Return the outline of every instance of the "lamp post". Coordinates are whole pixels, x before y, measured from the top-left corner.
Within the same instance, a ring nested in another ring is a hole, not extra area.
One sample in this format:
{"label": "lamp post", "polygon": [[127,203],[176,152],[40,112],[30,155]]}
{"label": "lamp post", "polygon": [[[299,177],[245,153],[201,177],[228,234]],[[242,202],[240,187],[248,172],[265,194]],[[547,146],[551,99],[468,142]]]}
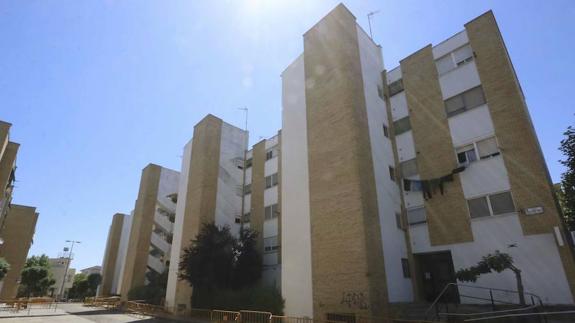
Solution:
{"label": "lamp post", "polygon": [[62,281],[59,298],[60,298],[61,301],[63,298],[64,292],[64,288],[69,267],[71,260],[73,248],[75,243],[81,243],[80,241],[68,240],[66,240],[67,243],[71,243],[70,251],[69,252],[68,256],[68,260],[66,263],[66,265]]}

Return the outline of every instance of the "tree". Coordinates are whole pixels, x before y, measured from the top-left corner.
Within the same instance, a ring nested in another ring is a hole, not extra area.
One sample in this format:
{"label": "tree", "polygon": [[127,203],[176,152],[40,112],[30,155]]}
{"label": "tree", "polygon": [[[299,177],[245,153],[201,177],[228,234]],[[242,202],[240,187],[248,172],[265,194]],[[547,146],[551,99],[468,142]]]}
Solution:
{"label": "tree", "polygon": [[25,266],[21,274],[21,288],[19,292],[22,296],[41,296],[45,295],[48,289],[55,283],[50,270],[49,258],[45,255],[33,256],[27,259]]}
{"label": "tree", "polygon": [[563,213],[564,218],[567,226],[570,230],[575,230],[575,129],[570,125],[564,133],[565,138],[561,141],[561,145],[559,149],[564,155],[565,159],[560,161],[561,164],[567,168],[561,176],[561,184],[559,198]]}
{"label": "tree", "polygon": [[525,305],[524,289],[521,274],[521,270],[514,266],[512,257],[508,254],[499,252],[497,249],[494,254],[490,254],[483,256],[481,261],[479,261],[477,265],[462,269],[456,272],[456,278],[461,281],[468,282],[476,282],[479,276],[493,271],[499,273],[507,269],[511,270],[515,274],[520,304]]}
{"label": "tree", "polygon": [[93,273],[87,276],[87,275],[81,273],[74,276],[74,281],[72,286],[69,291],[69,298],[79,299],[87,297],[95,296],[98,286],[101,282],[101,275],[98,273]]}
{"label": "tree", "polygon": [[128,300],[143,300],[151,304],[161,305],[166,293],[166,290],[168,278],[168,270],[166,269],[161,274],[154,271],[148,271],[146,274],[146,278],[149,284],[145,285],[137,286],[131,289],[128,294]]}
{"label": "tree", "polygon": [[10,265],[9,264],[4,258],[0,257],[0,280],[1,282],[9,270],[10,269]]}
{"label": "tree", "polygon": [[218,227],[213,223],[203,224],[200,231],[189,247],[185,249],[179,263],[179,278],[188,281],[193,288],[192,305],[198,307],[206,307],[217,308],[222,305],[235,308],[240,306],[247,306],[251,299],[262,299],[267,297],[274,306],[261,303],[251,304],[252,308],[259,306],[260,310],[272,308],[275,313],[280,313],[283,306],[283,300],[278,292],[274,293],[272,288],[265,288],[255,286],[261,277],[262,263],[261,255],[257,250],[257,241],[258,233],[248,229],[241,229],[239,239],[233,237],[228,226]]}

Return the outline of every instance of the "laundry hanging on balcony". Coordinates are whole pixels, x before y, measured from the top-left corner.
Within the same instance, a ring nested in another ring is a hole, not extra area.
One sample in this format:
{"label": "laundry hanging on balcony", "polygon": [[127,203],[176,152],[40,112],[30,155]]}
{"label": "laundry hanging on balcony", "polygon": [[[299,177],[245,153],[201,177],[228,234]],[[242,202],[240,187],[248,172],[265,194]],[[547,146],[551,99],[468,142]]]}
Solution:
{"label": "laundry hanging on balcony", "polygon": [[423,192],[424,197],[425,201],[433,197],[431,196],[436,193],[438,189],[443,196],[444,192],[444,184],[448,182],[452,182],[454,179],[454,175],[459,173],[465,170],[466,166],[462,166],[452,170],[452,172],[446,175],[436,178],[424,180],[417,180],[403,179],[403,185],[404,191],[419,191]]}

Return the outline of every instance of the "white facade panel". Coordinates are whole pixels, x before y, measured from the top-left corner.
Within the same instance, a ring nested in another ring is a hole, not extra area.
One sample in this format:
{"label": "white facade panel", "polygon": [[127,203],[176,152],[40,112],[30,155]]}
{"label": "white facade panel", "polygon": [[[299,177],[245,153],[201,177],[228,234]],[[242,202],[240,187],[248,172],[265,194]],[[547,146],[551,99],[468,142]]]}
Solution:
{"label": "white facade panel", "polygon": [[282,196],[282,239],[281,243],[282,261],[281,289],[285,302],[285,314],[291,316],[302,316],[313,317],[312,279],[311,264],[311,245],[308,158],[307,144],[307,130],[305,95],[305,76],[303,54],[282,73],[282,155],[282,171],[281,176],[282,188],[281,192]]}
{"label": "white facade panel", "polygon": [[383,251],[384,255],[388,294],[390,302],[403,302],[413,300],[411,279],[404,277],[401,262],[401,258],[407,258],[407,248],[404,231],[397,227],[395,214],[401,211],[401,198],[399,188],[389,177],[388,167],[395,165],[393,148],[390,140],[383,135],[382,125],[387,123],[386,102],[378,95],[378,86],[383,86],[380,73],[383,69],[383,61],[381,53],[381,48],[375,45],[359,26],[357,28],[363,83],[367,114],[376,188]]}
{"label": "white facade panel", "polygon": [[424,205],[424,202],[423,193],[419,191],[415,191],[411,192],[404,192],[404,199],[405,207],[408,208],[419,207]]}
{"label": "white facade panel", "polygon": [[278,203],[278,187],[277,185],[270,188],[264,190],[264,206],[267,206]]}
{"label": "white facade panel", "polygon": [[[514,265],[521,269],[525,291],[530,292],[543,297],[543,302],[554,304],[567,304],[573,302],[568,283],[553,234],[547,234],[524,236],[518,218],[516,214],[473,219],[471,224],[474,238],[474,242],[440,246],[430,246],[427,224],[411,226],[410,230],[412,241],[412,252],[419,253],[451,250],[454,267],[455,271],[477,264],[481,257],[497,250],[510,254],[514,260]],[[481,275],[476,283],[465,283],[465,285],[495,287],[500,289],[517,290],[514,274],[508,270],[501,273],[493,273]],[[465,295],[485,297],[480,291],[468,288],[460,291]],[[504,300],[505,294],[494,295],[497,299]],[[509,301],[517,302],[517,298],[507,295]],[[464,298],[462,302],[470,302],[470,299]]]}
{"label": "white facade panel", "polygon": [[447,99],[480,85],[481,83],[475,62],[474,60],[470,62],[462,65],[440,76],[439,81],[442,93],[443,99]]}
{"label": "white facade panel", "polygon": [[448,120],[451,136],[454,147],[458,147],[472,143],[481,139],[489,137],[494,134],[494,128],[490,113],[487,105],[484,105],[451,117]]}
{"label": "white facade panel", "polygon": [[510,190],[509,180],[502,156],[498,156],[481,160],[469,164],[465,171],[460,174],[461,185],[466,199],[492,193]]}
{"label": "white facade panel", "polygon": [[192,150],[192,144],[193,138],[184,147],[181,172],[180,174],[181,178],[178,185],[178,202],[176,206],[176,213],[174,227],[172,246],[172,251],[170,255],[170,264],[168,274],[168,280],[166,290],[166,305],[169,309],[175,307],[176,287],[178,280],[178,266],[181,255],[183,229],[184,215],[186,204],[187,187],[189,175]]}
{"label": "white facade panel", "polygon": [[467,34],[465,30],[463,30],[450,38],[438,44],[432,48],[433,58],[436,59],[440,58],[447,54],[464,45],[468,43],[469,41]]}
{"label": "white facade panel", "polygon": [[396,94],[390,97],[391,110],[392,114],[393,121],[406,117],[409,115],[408,108],[405,91]]}
{"label": "white facade panel", "polygon": [[416,153],[415,148],[412,131],[408,131],[395,137],[396,141],[396,144],[398,152],[398,158],[400,162],[405,161],[412,159],[416,157]]}
{"label": "white facade panel", "polygon": [[271,159],[266,161],[264,167],[264,175],[267,176],[274,174],[278,172],[278,163],[279,157],[275,157]]}
{"label": "white facade panel", "polygon": [[242,159],[246,148],[247,138],[247,133],[240,129],[224,122],[222,128],[220,147],[220,155],[218,181],[216,200],[215,217],[215,223],[220,226],[229,226],[233,234],[239,234],[240,225],[236,223],[235,219],[241,215],[241,194],[238,194],[238,187],[241,187],[243,180],[243,171],[238,168],[235,161],[239,158]]}
{"label": "white facade panel", "polygon": [[387,73],[387,83],[389,84],[394,82],[402,78],[402,73],[401,68],[402,67],[398,66],[397,67],[391,70]]}
{"label": "white facade panel", "polygon": [[278,219],[277,217],[272,219],[264,221],[263,232],[263,238],[273,237],[274,236],[278,236]]}

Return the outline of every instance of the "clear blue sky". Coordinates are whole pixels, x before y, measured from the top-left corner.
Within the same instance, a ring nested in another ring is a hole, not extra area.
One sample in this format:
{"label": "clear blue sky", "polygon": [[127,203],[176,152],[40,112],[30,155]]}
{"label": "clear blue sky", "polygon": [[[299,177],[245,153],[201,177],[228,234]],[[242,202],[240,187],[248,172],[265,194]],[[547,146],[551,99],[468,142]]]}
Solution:
{"label": "clear blue sky", "polygon": [[[80,269],[101,263],[112,215],[116,212],[128,212],[133,208],[142,167],[151,162],[179,170],[183,145],[191,138],[194,124],[210,112],[235,125],[243,125],[243,114],[236,107],[249,106],[251,142],[274,135],[281,125],[281,73],[303,50],[302,34],[336,5],[337,1],[285,0],[186,1],[108,0],[94,1],[60,0],[1,0],[0,5],[0,119],[12,123],[11,140],[21,143],[14,203],[38,206],[40,214],[31,254],[59,255],[66,239],[81,240],[72,266]],[[463,29],[463,24],[489,9],[494,10],[526,97],[554,181],[559,180],[562,169],[557,161],[562,157],[557,149],[565,128],[575,122],[572,94],[575,83],[575,65],[573,58],[575,31],[575,1],[406,1],[345,1],[362,26],[368,31],[366,13],[380,8],[373,22],[374,38],[382,46],[387,70],[395,67],[401,59],[429,43],[435,44]]]}

